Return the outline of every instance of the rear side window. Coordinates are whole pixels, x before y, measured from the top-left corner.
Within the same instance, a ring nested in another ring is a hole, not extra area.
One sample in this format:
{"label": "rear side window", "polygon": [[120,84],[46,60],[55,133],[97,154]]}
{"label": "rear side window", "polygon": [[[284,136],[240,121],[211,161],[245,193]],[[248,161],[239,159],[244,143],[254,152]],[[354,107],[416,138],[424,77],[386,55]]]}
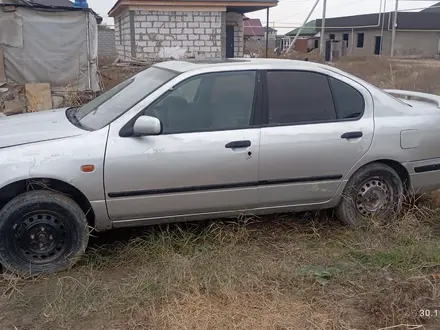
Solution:
{"label": "rear side window", "polygon": [[343,82],[335,78],[329,77],[329,80],[333,94],[335,104],[339,119],[352,119],[360,117],[363,113],[365,105],[364,99],[361,93],[354,88]]}
{"label": "rear side window", "polygon": [[337,118],[331,91],[328,82],[327,76],[317,73],[301,71],[270,71],[267,73],[268,91],[268,100],[269,124],[293,124],[315,122],[333,121]]}

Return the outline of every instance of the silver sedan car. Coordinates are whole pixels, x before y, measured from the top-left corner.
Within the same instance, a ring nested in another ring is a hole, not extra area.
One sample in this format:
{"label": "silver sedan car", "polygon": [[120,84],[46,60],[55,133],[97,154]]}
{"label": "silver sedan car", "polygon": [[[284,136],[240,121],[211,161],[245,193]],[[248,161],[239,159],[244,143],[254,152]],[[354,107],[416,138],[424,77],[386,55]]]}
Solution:
{"label": "silver sedan car", "polygon": [[242,214],[259,214],[336,208],[336,214],[343,223],[356,228],[372,218],[386,220],[399,213],[405,194],[421,193],[440,188],[440,98],[435,95],[396,90],[384,91],[334,67],[310,62],[273,59],[238,59],[218,61],[169,61],[154,65],[120,84],[82,107],[52,110],[0,118],[0,263],[7,269],[20,273],[39,274],[63,270],[74,264],[86,249],[90,227],[99,232],[121,227],[236,216]]}

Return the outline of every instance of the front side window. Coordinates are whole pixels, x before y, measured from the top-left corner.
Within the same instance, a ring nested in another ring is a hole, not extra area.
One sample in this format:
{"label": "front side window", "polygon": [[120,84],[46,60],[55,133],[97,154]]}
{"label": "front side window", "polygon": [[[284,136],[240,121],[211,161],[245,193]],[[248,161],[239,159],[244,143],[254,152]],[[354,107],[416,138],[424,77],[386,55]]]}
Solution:
{"label": "front side window", "polygon": [[333,100],[327,77],[324,75],[317,73],[301,71],[272,71],[267,73],[268,89],[269,124],[294,124],[320,122],[331,121],[337,118]]}
{"label": "front side window", "polygon": [[145,110],[146,115],[155,116],[161,120],[164,134],[197,132],[247,128],[251,125],[255,89],[256,71],[242,71],[240,72],[226,72],[205,74],[191,78],[178,85],[170,92]]}
{"label": "front side window", "polygon": [[176,72],[154,67],[151,67],[124,81],[83,106],[78,108],[73,108],[69,109],[68,117],[73,119],[86,129],[93,130],[101,129],[112,122],[158,88],[178,75]]}

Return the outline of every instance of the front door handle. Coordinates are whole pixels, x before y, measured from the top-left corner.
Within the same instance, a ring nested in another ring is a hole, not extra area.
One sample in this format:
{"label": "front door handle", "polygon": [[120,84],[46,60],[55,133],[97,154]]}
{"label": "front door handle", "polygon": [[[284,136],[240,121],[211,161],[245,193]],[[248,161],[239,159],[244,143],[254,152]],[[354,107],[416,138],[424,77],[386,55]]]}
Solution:
{"label": "front door handle", "polygon": [[225,145],[225,148],[233,149],[238,148],[246,148],[251,146],[251,141],[247,140],[243,140],[241,141],[234,141],[230,142]]}
{"label": "front door handle", "polygon": [[361,138],[363,136],[363,132],[359,131],[355,131],[353,132],[347,132],[343,134],[342,134],[341,138],[346,139],[352,139]]}

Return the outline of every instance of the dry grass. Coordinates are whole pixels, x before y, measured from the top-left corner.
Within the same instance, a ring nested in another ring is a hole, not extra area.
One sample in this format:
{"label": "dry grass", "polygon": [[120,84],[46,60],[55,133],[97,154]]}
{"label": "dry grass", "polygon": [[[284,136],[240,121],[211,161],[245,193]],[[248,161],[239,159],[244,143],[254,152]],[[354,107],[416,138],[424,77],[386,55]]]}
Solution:
{"label": "dry grass", "polygon": [[[381,88],[391,88],[413,90],[421,91],[431,93],[440,94],[440,60],[428,59],[429,60],[417,59],[409,59],[381,57],[357,57],[347,56],[330,64],[357,76]],[[307,54],[295,53],[280,56],[284,59],[302,60],[307,59],[314,62],[325,63],[324,59],[316,51]],[[269,57],[276,58],[276,54],[269,54]]]}
{"label": "dry grass", "polygon": [[[432,193],[407,205],[404,216],[386,227],[373,225],[366,229],[355,231],[343,227],[327,213],[290,215],[240,219],[235,222],[221,221],[174,225],[104,233],[93,239],[86,255],[80,263],[69,272],[35,279],[20,279],[9,276],[0,281],[0,329],[79,329],[274,329],[440,329],[440,317],[422,318],[419,314],[420,309],[440,308],[440,198],[438,193]],[[439,68],[432,62],[415,63],[402,61],[353,59],[335,64],[382,87],[406,88],[432,92],[439,91]]]}
{"label": "dry grass", "polygon": [[390,227],[372,227],[367,230],[355,231],[344,228],[332,219],[319,220],[313,215],[304,214],[296,217],[286,215],[243,222],[214,222],[156,227],[141,230],[119,231],[102,235],[94,241],[85,258],[72,271],[38,279],[5,279],[0,284],[1,329],[69,329],[315,329],[374,329],[402,324],[424,325],[426,329],[435,329],[436,324],[440,325],[440,318],[425,320],[419,317],[419,309],[440,307],[440,284],[434,275],[440,272],[440,229],[434,225],[440,215],[434,208],[428,217],[418,209],[424,207],[425,200]]}
{"label": "dry grass", "polygon": [[345,59],[336,63],[337,67],[358,76],[363,79],[381,88],[392,88],[421,91],[436,94],[440,94],[440,79],[438,78],[440,74],[440,60],[413,60],[382,58],[381,57],[368,59],[364,58],[350,59]]}

